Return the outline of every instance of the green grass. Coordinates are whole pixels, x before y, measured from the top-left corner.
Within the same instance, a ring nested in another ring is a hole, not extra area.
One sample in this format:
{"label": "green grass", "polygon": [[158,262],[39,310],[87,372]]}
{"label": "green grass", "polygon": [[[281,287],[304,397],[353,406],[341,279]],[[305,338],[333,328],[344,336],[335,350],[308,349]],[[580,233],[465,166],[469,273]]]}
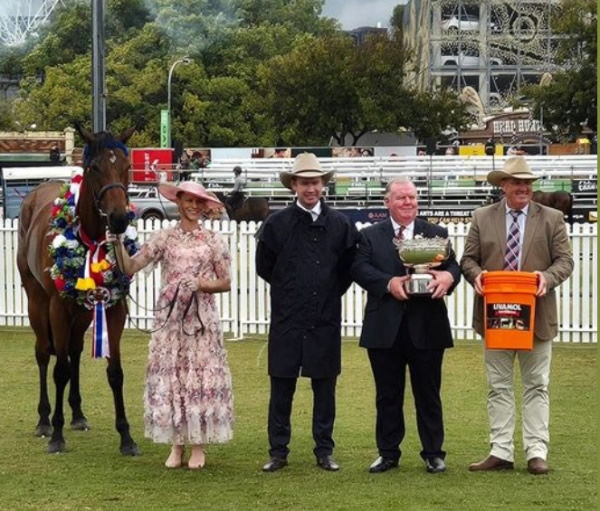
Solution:
{"label": "green grass", "polygon": [[169,448],[143,439],[142,412],[143,375],[147,351],[147,336],[128,333],[123,341],[126,404],[133,435],[144,453],[135,459],[119,455],[111,395],[105,376],[105,362],[90,360],[87,347],[82,364],[82,390],[84,410],[93,429],[86,432],[65,431],[68,452],[60,455],[46,455],[46,440],[33,437],[37,416],[37,371],[34,360],[32,336],[28,330],[0,330],[0,510],[162,510],[179,509],[242,510],[280,509],[285,510],[520,510],[574,510],[597,509],[596,385],[596,346],[555,346],[551,390],[551,420],[550,475],[534,477],[526,472],[518,428],[516,470],[504,473],[469,473],[466,466],[488,454],[486,385],[480,345],[462,342],[447,352],[444,364],[443,397],[446,426],[447,474],[428,475],[418,455],[419,449],[411,393],[406,398],[407,431],[400,468],[383,474],[369,474],[366,469],[376,456],[374,437],[374,390],[366,354],[353,339],[343,344],[343,369],[338,388],[338,411],[334,435],[337,445],[334,455],[342,467],[339,473],[326,473],[315,466],[310,428],[312,396],[308,379],[300,379],[294,404],[290,465],[276,474],[262,474],[261,467],[267,458],[266,416],[268,395],[264,338],[227,344],[234,380],[236,422],[234,440],[228,444],[207,448],[207,465],[203,471],[168,470],[163,467]]}

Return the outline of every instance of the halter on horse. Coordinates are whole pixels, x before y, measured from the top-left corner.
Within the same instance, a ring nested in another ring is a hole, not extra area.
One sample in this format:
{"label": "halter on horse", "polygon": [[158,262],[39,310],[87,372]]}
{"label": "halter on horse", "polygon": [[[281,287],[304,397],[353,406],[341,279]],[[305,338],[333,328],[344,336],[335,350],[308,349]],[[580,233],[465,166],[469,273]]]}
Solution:
{"label": "halter on horse", "polygon": [[[38,186],[25,198],[21,207],[17,264],[28,299],[28,311],[30,322],[36,336],[35,353],[39,372],[40,394],[38,407],[39,419],[36,430],[38,436],[51,436],[47,451],[52,453],[64,451],[66,447],[63,432],[64,421],[63,406],[65,386],[70,382],[68,401],[72,411],[71,428],[85,431],[89,427],[81,406],[79,367],[85,332],[92,321],[93,313],[83,300],[74,298],[72,282],[63,282],[79,275],[72,275],[68,265],[81,258],[63,257],[59,262],[51,256],[52,248],[78,250],[81,244],[97,247],[102,244],[107,226],[114,233],[121,234],[128,228],[129,218],[127,190],[130,166],[125,143],[134,131],[130,128],[116,138],[105,132],[93,134],[76,125],[77,130],[86,143],[84,172],[76,192],[75,225],[64,227],[70,231],[63,244],[55,226],[69,223],[60,219],[60,193],[64,185],[58,182],[47,182]],[[137,455],[140,451],[130,435],[123,399],[123,374],[120,357],[120,340],[126,316],[125,302],[118,295],[105,310],[109,354],[107,370],[108,381],[113,393],[116,417],[116,428],[121,437],[120,450],[123,455]],[[47,383],[47,371],[51,353],[57,355],[53,374],[56,390],[56,401],[51,423]],[[94,303],[99,300],[95,293],[87,295]],[[114,278],[119,280],[123,276],[115,269]],[[66,279],[60,279],[61,289],[56,278],[56,272]],[[101,270],[94,270],[93,276],[98,280]],[[89,270],[85,269],[89,278],[76,280],[90,281]],[[55,270],[53,276],[48,268]]]}

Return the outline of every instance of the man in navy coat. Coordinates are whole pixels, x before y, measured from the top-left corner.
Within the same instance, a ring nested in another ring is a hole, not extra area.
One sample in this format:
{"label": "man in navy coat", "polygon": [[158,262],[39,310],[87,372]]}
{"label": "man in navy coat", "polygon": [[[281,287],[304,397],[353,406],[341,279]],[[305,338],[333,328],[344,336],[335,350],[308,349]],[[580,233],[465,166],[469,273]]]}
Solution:
{"label": "man in navy coat", "polygon": [[335,472],[340,468],[332,456],[334,442],[332,437],[335,414],[335,389],[337,377],[341,370],[341,298],[351,283],[350,269],[358,238],[356,229],[347,216],[327,206],[321,198],[324,186],[332,176],[332,172],[323,171],[315,155],[311,153],[302,153],[296,159],[292,171],[279,173],[282,183],[296,193],[297,199],[294,204],[272,214],[265,220],[257,234],[256,269],[258,274],[270,284],[271,302],[271,318],[268,342],[268,368],[271,384],[268,421],[269,453],[271,458],[263,467],[264,472],[273,472],[286,466],[291,434],[290,415],[298,376],[310,377],[314,400],[312,430],[315,443],[314,452],[319,468]]}
{"label": "man in navy coat", "polygon": [[376,439],[379,456],[370,467],[369,472],[380,473],[398,466],[401,453],[400,448],[405,432],[403,405],[406,371],[408,365],[416,410],[418,431],[422,446],[421,455],[429,473],[445,472],[445,453],[442,449],[444,431],[440,393],[442,361],[445,348],[451,347],[453,343],[444,297],[454,289],[460,278],[460,269],[452,249],[448,259],[430,273],[433,277],[428,286],[432,296],[412,296],[406,291],[405,283],[409,278],[394,243],[394,238],[411,239],[417,236],[428,238],[438,237],[447,238],[447,230],[418,218],[417,191],[413,183],[403,178],[397,178],[387,184],[383,202],[390,212],[390,218],[362,230],[358,248],[352,269],[352,275],[355,281],[368,292],[368,296],[359,346],[367,348],[376,387]]}

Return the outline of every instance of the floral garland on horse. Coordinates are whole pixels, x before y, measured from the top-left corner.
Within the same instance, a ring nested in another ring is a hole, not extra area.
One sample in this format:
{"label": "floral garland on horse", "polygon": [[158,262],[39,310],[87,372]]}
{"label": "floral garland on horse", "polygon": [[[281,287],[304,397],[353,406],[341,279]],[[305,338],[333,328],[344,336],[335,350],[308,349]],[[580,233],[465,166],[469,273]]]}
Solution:
{"label": "floral garland on horse", "polygon": [[[118,269],[113,245],[106,242],[104,234],[100,240],[92,240],[81,228],[76,209],[83,177],[82,173],[78,172],[61,189],[58,197],[54,202],[51,212],[50,231],[54,236],[48,248],[50,256],[54,262],[50,269],[50,275],[61,297],[73,299],[78,305],[94,311],[94,331],[99,330],[100,343],[107,344],[104,308],[111,307],[128,294],[131,277],[123,273]],[[124,245],[130,256],[136,253],[139,249],[135,224],[135,208],[130,204],[128,208],[129,224],[124,234]],[[93,356],[102,356],[107,352],[100,345],[97,350],[93,346]]]}

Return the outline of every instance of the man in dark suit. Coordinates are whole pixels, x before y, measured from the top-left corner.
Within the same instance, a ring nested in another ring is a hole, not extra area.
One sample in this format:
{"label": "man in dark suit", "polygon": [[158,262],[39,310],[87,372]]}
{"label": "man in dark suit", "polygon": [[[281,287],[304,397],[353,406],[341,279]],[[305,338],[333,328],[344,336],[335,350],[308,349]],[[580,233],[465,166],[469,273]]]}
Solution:
{"label": "man in dark suit", "polygon": [[268,418],[269,453],[271,458],[263,467],[264,472],[274,472],[286,466],[291,436],[290,414],[298,376],[311,378],[314,402],[312,427],[315,444],[314,451],[318,467],[330,471],[338,471],[339,467],[332,455],[334,446],[333,433],[335,414],[335,390],[337,378],[341,370],[341,327],[342,297],[351,283],[350,270],[358,236],[355,226],[346,215],[329,207],[322,199],[323,190],[333,173],[324,171],[314,153],[302,153],[296,157],[292,171],[280,172],[281,183],[295,192],[297,199],[293,204],[272,214],[265,220],[257,234],[256,267],[257,274],[270,284],[271,304],[271,317],[268,341],[268,370],[271,382]]}
{"label": "man in dark suit", "polygon": [[376,387],[376,439],[379,455],[368,471],[374,473],[383,472],[398,466],[401,451],[399,447],[405,433],[403,406],[406,367],[408,366],[416,409],[418,430],[422,446],[421,456],[429,473],[445,472],[445,453],[442,449],[444,430],[440,394],[442,361],[445,348],[451,347],[453,343],[444,297],[454,289],[460,278],[460,270],[452,250],[447,260],[429,272],[433,277],[428,286],[432,296],[413,296],[406,291],[405,282],[410,278],[394,245],[394,238],[411,239],[417,236],[428,238],[447,237],[446,229],[417,218],[417,192],[413,183],[400,177],[391,181],[386,187],[384,201],[391,218],[363,229],[352,270],[353,279],[368,292],[368,296],[360,341],[360,346],[367,348]]}

